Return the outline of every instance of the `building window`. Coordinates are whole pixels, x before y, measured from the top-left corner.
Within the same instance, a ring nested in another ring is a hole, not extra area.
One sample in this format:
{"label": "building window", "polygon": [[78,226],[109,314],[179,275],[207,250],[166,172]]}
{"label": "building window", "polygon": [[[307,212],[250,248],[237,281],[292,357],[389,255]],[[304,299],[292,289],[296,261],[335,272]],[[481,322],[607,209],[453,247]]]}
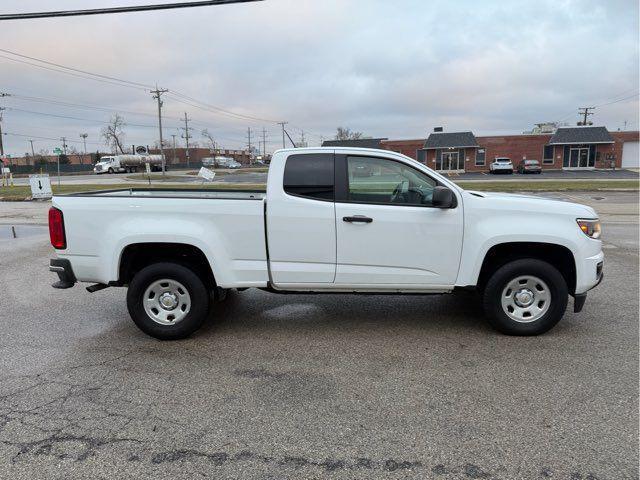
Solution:
{"label": "building window", "polygon": [[545,145],[543,149],[543,164],[553,164],[554,162],[554,146],[552,145]]}
{"label": "building window", "polygon": [[334,161],[333,154],[302,154],[298,155],[292,155],[287,158],[284,174],[283,185],[285,192],[289,194],[304,197],[320,200],[328,200],[333,201],[334,197]]}
{"label": "building window", "polygon": [[485,166],[485,149],[483,148],[479,148],[476,153],[475,164],[477,166]]}

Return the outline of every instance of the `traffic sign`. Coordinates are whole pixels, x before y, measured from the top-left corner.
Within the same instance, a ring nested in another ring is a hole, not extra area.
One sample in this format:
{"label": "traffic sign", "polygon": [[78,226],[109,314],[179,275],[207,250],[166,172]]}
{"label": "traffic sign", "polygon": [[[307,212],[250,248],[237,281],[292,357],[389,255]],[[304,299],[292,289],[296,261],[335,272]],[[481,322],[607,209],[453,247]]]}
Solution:
{"label": "traffic sign", "polygon": [[62,154],[62,150],[60,148],[56,147],[55,149],[54,147],[53,153],[57,155],[61,155]]}
{"label": "traffic sign", "polygon": [[38,174],[36,175],[29,175],[29,181],[30,185],[32,194],[32,198],[52,198],[52,192],[49,175],[47,174]]}
{"label": "traffic sign", "polygon": [[201,167],[200,172],[199,170],[198,177],[204,178],[203,179],[203,183],[205,179],[206,180],[209,181],[213,181],[215,176],[215,172],[205,167]]}

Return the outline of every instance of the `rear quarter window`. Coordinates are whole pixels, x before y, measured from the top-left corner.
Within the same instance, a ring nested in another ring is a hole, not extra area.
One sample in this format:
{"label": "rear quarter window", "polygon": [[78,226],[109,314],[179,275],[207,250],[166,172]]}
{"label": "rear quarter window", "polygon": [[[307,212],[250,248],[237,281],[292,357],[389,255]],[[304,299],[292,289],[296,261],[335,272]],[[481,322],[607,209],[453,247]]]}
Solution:
{"label": "rear quarter window", "polygon": [[320,200],[330,201],[334,200],[334,154],[295,154],[288,157],[286,161],[284,173],[283,186],[284,190],[287,194]]}

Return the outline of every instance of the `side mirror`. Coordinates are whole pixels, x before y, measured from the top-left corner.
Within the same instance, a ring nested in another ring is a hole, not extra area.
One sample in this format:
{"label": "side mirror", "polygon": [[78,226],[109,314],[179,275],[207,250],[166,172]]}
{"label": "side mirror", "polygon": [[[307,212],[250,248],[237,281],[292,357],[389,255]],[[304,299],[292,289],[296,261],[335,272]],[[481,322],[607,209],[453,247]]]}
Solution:
{"label": "side mirror", "polygon": [[455,196],[453,192],[449,188],[442,186],[436,186],[433,191],[432,200],[433,206],[440,208],[446,209],[451,208],[455,206]]}

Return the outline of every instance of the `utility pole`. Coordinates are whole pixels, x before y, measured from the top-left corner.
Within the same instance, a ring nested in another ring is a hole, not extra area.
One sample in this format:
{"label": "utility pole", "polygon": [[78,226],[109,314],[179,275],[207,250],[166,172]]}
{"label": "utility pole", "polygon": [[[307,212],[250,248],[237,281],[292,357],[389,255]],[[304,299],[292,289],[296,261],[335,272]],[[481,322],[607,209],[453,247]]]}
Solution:
{"label": "utility pole", "polygon": [[304,147],[306,146],[305,141],[305,137],[304,130],[301,130],[301,146]]}
{"label": "utility pole", "polygon": [[35,155],[33,141],[31,138],[29,141],[30,142],[32,157],[31,162],[34,166],[35,164]]}
{"label": "utility pole", "polygon": [[176,134],[172,134],[173,142],[173,160],[175,164],[176,162]]}
{"label": "utility pole", "polygon": [[264,161],[266,162],[266,130],[263,126],[262,131],[262,140],[263,146],[262,150],[263,160]]}
{"label": "utility pole", "polygon": [[0,107],[0,162],[2,161],[1,160],[4,156],[3,137],[2,130],[2,126],[3,116],[2,111],[6,109],[4,107]]}
{"label": "utility pole", "polygon": [[252,163],[251,161],[252,155],[251,157],[252,151],[251,136],[252,132],[250,127],[249,126],[247,130],[248,142],[247,146],[248,146],[249,161],[250,165]]}
{"label": "utility pole", "polygon": [[88,136],[88,134],[86,133],[81,133],[80,136],[82,138],[83,142],[83,157],[82,156],[81,159],[81,164],[83,163],[83,159],[84,155],[85,157],[87,152],[86,143],[86,139]]}
{"label": "utility pole", "polygon": [[282,148],[285,148],[285,125],[289,122],[278,122],[279,126],[280,124],[282,128]]}
{"label": "utility pole", "polygon": [[166,162],[164,154],[163,136],[162,129],[162,107],[163,103],[161,99],[162,94],[169,92],[167,89],[159,89],[156,85],[156,90],[151,91],[153,98],[157,100],[158,112],[159,137],[160,143],[160,149],[162,161],[162,174],[164,178],[166,171]]}
{"label": "utility pole", "polygon": [[580,107],[579,110],[579,115],[583,115],[583,121],[579,122],[578,123],[579,126],[585,126],[592,123],[588,123],[587,119],[589,115],[593,115],[592,109],[593,111],[597,107]]}
{"label": "utility pole", "polygon": [[[57,181],[59,187],[60,185],[60,155],[57,155]],[[66,141],[66,137],[61,137],[63,152],[66,158],[66,150],[67,146]]]}
{"label": "utility pole", "polygon": [[190,129],[192,129],[188,126],[188,122],[192,120],[188,118],[186,111],[184,114],[184,121],[185,125],[186,126],[181,129],[185,132],[181,137],[185,139],[186,145],[186,149],[185,153],[186,157],[187,167],[189,167],[190,162],[189,143],[189,139],[192,138],[189,133]]}
{"label": "utility pole", "polygon": [[[0,107],[0,159],[5,156],[4,155],[3,136],[2,130],[2,126],[3,116],[2,111],[6,109],[4,107]],[[10,94],[0,92],[0,98],[10,96]],[[0,163],[2,163],[1,159]]]}

